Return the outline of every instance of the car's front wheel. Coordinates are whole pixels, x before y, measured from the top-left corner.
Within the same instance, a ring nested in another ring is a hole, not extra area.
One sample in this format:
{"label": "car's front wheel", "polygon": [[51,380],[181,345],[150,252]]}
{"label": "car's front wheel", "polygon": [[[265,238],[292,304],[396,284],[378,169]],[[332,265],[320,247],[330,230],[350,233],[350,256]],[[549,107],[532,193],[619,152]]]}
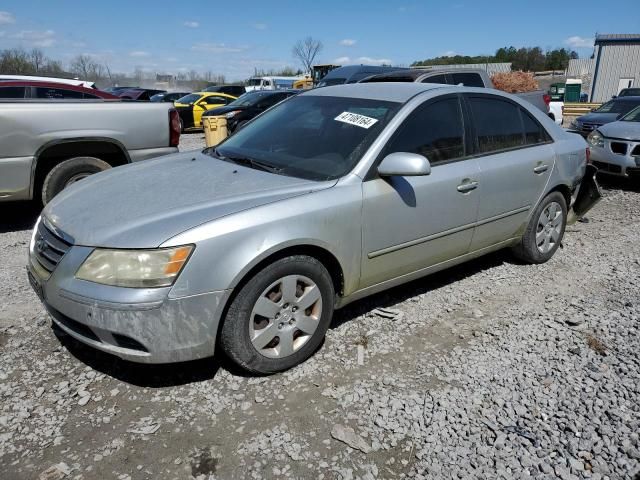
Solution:
{"label": "car's front wheel", "polygon": [[560,246],[565,230],[567,218],[567,207],[565,197],[559,192],[552,192],[539,203],[532,216],[520,242],[514,249],[514,254],[523,261],[530,263],[543,263],[549,260]]}
{"label": "car's front wheel", "polygon": [[334,288],[331,276],[322,263],[312,257],[296,255],[278,260],[262,269],[243,285],[230,305],[220,333],[220,345],[227,356],[244,370],[260,374],[269,374],[289,369],[310,357],[320,345],[329,326],[334,311]]}
{"label": "car's front wheel", "polygon": [[64,161],[55,166],[46,176],[42,188],[42,203],[45,205],[56,195],[69,186],[91,175],[111,168],[110,164],[104,161],[94,157],[76,157]]}

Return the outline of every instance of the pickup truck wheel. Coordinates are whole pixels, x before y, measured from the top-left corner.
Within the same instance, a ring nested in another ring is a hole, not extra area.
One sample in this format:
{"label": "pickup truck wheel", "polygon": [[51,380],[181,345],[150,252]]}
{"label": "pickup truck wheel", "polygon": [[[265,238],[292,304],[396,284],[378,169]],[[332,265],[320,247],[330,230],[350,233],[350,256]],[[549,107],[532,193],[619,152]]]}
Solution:
{"label": "pickup truck wheel", "polygon": [[56,195],[62,191],[66,187],[91,175],[111,168],[111,165],[104,161],[93,157],[76,157],[64,161],[54,167],[46,176],[43,184],[42,193],[42,203],[45,205]]}
{"label": "pickup truck wheel", "polygon": [[235,363],[248,372],[260,374],[270,374],[288,369],[302,362],[311,356],[321,344],[333,316],[334,302],[334,288],[330,274],[320,262],[312,257],[296,255],[281,259],[267,266],[250,279],[240,290],[230,305],[220,333],[220,345],[225,354]]}
{"label": "pickup truck wheel", "polygon": [[549,260],[560,246],[566,226],[567,212],[566,200],[560,192],[552,192],[542,200],[533,213],[521,241],[514,249],[514,254],[520,259],[528,263],[543,263]]}

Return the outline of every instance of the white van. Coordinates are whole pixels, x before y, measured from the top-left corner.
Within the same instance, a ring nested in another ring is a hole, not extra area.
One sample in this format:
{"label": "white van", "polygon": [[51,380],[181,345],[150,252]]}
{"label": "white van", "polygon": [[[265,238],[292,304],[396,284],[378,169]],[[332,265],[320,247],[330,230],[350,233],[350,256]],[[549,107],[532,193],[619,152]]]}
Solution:
{"label": "white van", "polygon": [[245,87],[247,92],[251,91],[260,90],[292,89],[294,82],[304,78],[303,76],[288,77],[280,76],[264,76],[262,77],[253,77],[249,79]]}

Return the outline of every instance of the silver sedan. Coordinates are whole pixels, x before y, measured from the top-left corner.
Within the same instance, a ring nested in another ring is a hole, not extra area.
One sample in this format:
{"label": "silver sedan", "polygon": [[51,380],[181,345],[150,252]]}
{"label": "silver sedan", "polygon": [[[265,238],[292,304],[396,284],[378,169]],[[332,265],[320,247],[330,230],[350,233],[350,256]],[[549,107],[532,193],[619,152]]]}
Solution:
{"label": "silver sedan", "polygon": [[281,371],[304,361],[320,346],[335,309],[363,297],[508,246],[525,262],[540,263],[550,259],[561,243],[568,215],[586,171],[586,142],[579,136],[564,132],[542,113],[516,97],[493,90],[418,83],[374,83],[317,88],[285,101],[256,118],[216,148],[168,156],[158,160],[113,169],[78,182],[57,196],[44,210],[34,230],[29,255],[29,279],[58,327],[85,344],[128,360],[153,363],[181,361],[212,356],[218,348],[247,371],[263,374]]}

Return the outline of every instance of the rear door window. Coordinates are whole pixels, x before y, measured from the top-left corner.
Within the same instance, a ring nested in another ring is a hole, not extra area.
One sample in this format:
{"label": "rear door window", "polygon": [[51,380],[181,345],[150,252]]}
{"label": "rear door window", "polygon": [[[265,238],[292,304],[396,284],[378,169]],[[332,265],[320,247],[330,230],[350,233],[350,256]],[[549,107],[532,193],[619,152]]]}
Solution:
{"label": "rear door window", "polygon": [[434,75],[426,78],[421,81],[421,83],[429,83],[446,84],[448,83],[445,74],[437,74],[439,75]]}
{"label": "rear door window", "polygon": [[481,97],[468,97],[475,128],[478,146],[478,153],[483,154],[516,148],[524,145],[524,134],[518,106],[497,97],[481,96]]}
{"label": "rear door window", "polygon": [[464,129],[459,101],[457,97],[450,97],[418,108],[407,117],[397,134],[389,143],[385,151],[385,155],[396,152],[408,152],[423,155],[434,165],[464,157],[465,153]]}
{"label": "rear door window", "polygon": [[485,86],[479,73],[475,73],[465,72],[460,73],[452,73],[452,82],[455,86],[461,84],[465,86],[474,87],[483,87]]}
{"label": "rear door window", "polygon": [[20,87],[13,86],[9,87],[0,87],[0,98],[6,99],[10,98],[14,99],[18,99],[25,98],[25,87]]}
{"label": "rear door window", "polygon": [[527,112],[521,108],[520,111],[522,119],[526,145],[535,145],[545,143],[551,140],[549,135],[543,127]]}
{"label": "rear door window", "polygon": [[83,99],[83,92],[76,91],[57,88],[37,87],[35,89],[35,97],[42,99]]}

